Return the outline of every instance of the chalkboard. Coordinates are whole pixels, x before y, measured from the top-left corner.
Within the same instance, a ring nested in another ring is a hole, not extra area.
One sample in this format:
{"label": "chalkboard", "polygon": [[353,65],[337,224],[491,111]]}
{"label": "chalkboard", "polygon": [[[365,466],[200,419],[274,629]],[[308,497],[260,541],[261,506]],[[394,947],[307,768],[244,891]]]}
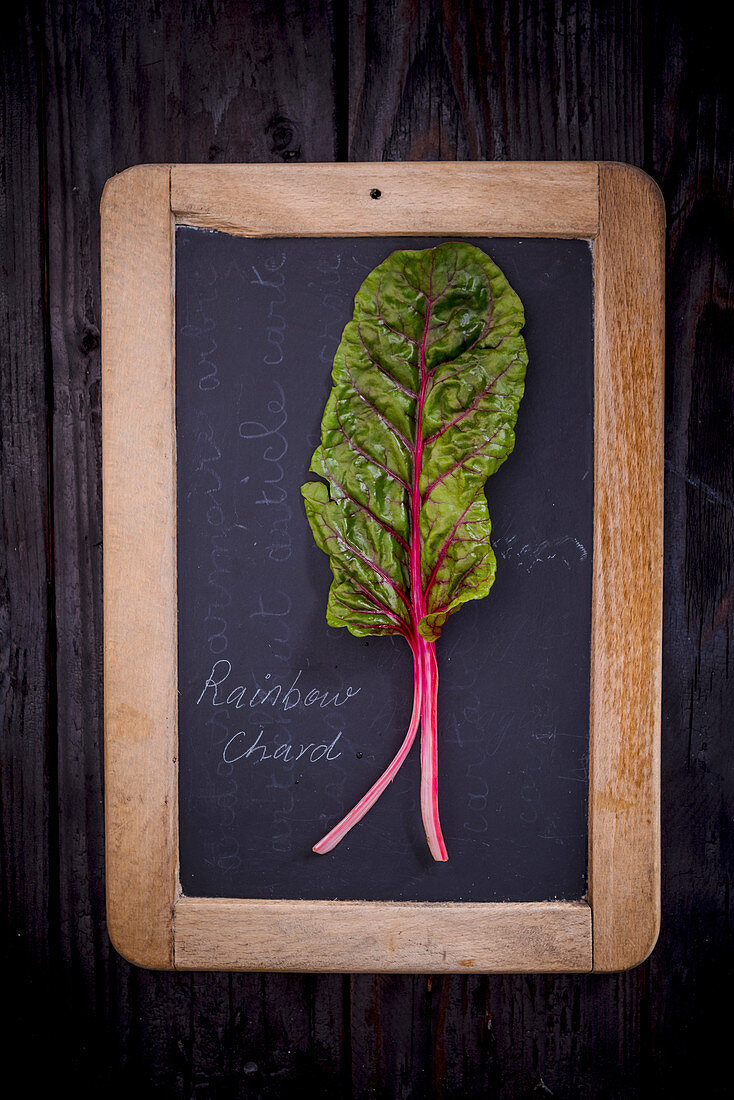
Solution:
{"label": "chalkboard", "polygon": [[592,580],[594,363],[592,253],[588,240],[525,238],[470,239],[498,264],[524,303],[529,364],[514,453],[486,485],[498,575],[488,598],[467,605],[448,621],[439,644],[439,804],[450,861],[437,865],[428,852],[420,818],[418,745],[379,802],[331,854],[317,857],[310,848],[362,796],[392,758],[406,730],[412,704],[412,659],[400,638],[358,639],[325,623],[330,564],[312,540],[298,489],[306,479],[330,383],[331,361],[365,275],[395,249],[433,247],[436,237],[246,238],[179,225],[175,240],[180,884],[186,897],[427,901],[534,901],[582,898],[587,888],[590,641]]}
{"label": "chalkboard", "polygon": [[[607,971],[635,966],[653,949],[660,920],[660,725],[663,493],[664,208],[659,191],[645,174],[619,163],[447,163],[140,165],[109,180],[102,200],[105,776],[107,922],[111,940],[126,958],[147,968],[441,973]],[[439,804],[450,861],[437,865],[429,856],[418,811],[418,747],[380,801],[332,854],[316,856],[311,847],[372,785],[404,736],[413,687],[407,646],[329,629],[324,615],[331,570],[306,526],[300,498],[330,385],[331,360],[360,282],[392,249],[474,238],[498,262],[525,302],[530,365],[513,454],[486,486],[499,574],[488,599],[462,608],[439,639]]]}

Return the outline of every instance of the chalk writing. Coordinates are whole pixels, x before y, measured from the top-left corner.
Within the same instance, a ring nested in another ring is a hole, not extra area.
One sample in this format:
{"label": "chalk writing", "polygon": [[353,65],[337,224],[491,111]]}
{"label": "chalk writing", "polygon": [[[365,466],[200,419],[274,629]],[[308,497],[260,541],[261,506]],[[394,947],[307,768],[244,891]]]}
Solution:
{"label": "chalk writing", "polygon": [[283,741],[279,743],[269,743],[263,739],[264,730],[260,729],[251,744],[247,746],[247,740],[251,735],[248,731],[240,730],[231,737],[224,747],[222,754],[223,761],[230,765],[242,760],[248,760],[255,764],[261,763],[267,760],[281,760],[286,764],[297,762],[314,764],[321,760],[330,761],[338,759],[341,755],[341,750],[336,751],[336,746],[342,735],[341,730],[330,743],[301,743],[297,745],[289,741]]}
{"label": "chalk writing", "polygon": [[251,280],[251,284],[275,291],[270,297],[267,315],[266,338],[270,346],[270,351],[263,361],[267,366],[274,366],[283,362],[283,343],[285,335],[286,323],[284,315],[277,310],[286,303],[286,294],[284,288],[285,274],[282,270],[286,262],[285,252],[278,258],[270,258],[265,261],[264,267],[270,274],[270,278],[263,277],[254,265],[251,270],[255,278]]}
{"label": "chalk writing", "polygon": [[[308,284],[310,288],[321,291],[321,307],[320,314],[323,319],[318,336],[322,343],[319,355],[320,361],[331,366],[336,349],[339,343],[343,326],[347,295],[337,290],[342,281],[339,271],[342,259],[341,254],[337,254],[331,264],[327,259],[323,259],[315,266],[320,277]],[[331,318],[324,315],[327,310],[331,313]]]}
{"label": "chalk writing", "polygon": [[[206,264],[207,275],[197,271],[201,287],[196,306],[193,306],[188,295],[179,295],[177,301],[177,311],[179,315],[180,333],[192,339],[192,344],[198,337],[198,389],[204,393],[217,389],[221,383],[218,374],[219,368],[214,356],[218,349],[218,344],[214,334],[215,322],[213,317],[204,307],[217,301],[219,296],[216,284],[218,277],[214,264]],[[211,290],[209,295],[203,293],[204,288]],[[195,323],[192,317],[198,317],[200,323]]]}
{"label": "chalk writing", "polygon": [[278,634],[271,634],[269,645],[274,658],[285,664],[290,663],[290,644],[291,632],[287,622],[288,617],[291,611],[292,601],[287,593],[280,591],[275,591],[268,596],[268,606],[266,606],[263,595],[259,594],[257,598],[257,608],[248,615],[250,619],[268,618],[272,617],[278,620],[277,624]]}
{"label": "chalk writing", "polygon": [[244,440],[270,440],[262,455],[263,461],[269,464],[263,473],[269,473],[270,477],[263,477],[260,497],[255,500],[255,506],[264,506],[273,510],[269,531],[270,543],[266,548],[268,557],[275,562],[283,562],[289,559],[292,553],[292,539],[290,531],[292,512],[287,500],[289,494],[283,483],[285,476],[282,461],[288,452],[288,441],[283,431],[288,419],[283,388],[274,379],[272,383],[278,394],[267,403],[267,413],[270,420],[269,426],[261,421],[245,421],[239,424],[239,435]]}
{"label": "chalk writing", "polygon": [[204,411],[198,413],[198,430],[196,439],[201,449],[197,468],[198,486],[203,492],[207,502],[205,516],[209,531],[208,550],[210,569],[207,575],[207,587],[211,593],[204,621],[209,625],[208,647],[211,654],[219,655],[228,649],[227,622],[222,612],[231,605],[231,595],[224,579],[230,572],[222,562],[231,553],[226,543],[229,531],[220,497],[223,484],[217,465],[221,460],[222,454],[215,438],[214,428]]}
{"label": "chalk writing", "polygon": [[[228,660],[220,659],[214,663],[197,700],[197,706],[210,693],[207,700],[213,706],[233,705],[236,711],[246,706],[251,708],[268,704],[286,711],[298,706],[309,707],[317,705],[321,708],[343,706],[360,692],[361,688],[348,685],[341,691],[331,692],[318,687],[312,687],[307,692],[304,685],[298,686],[304,671],[299,669],[287,690],[279,683],[258,687],[246,699],[248,688],[244,684],[222,686],[231,675],[232,667]],[[264,675],[266,681],[271,680],[271,672]]]}
{"label": "chalk writing", "polygon": [[502,537],[493,542],[496,553],[505,560],[515,558],[520,567],[530,573],[535,567],[558,559],[569,571],[574,565],[584,563],[588,557],[588,552],[585,546],[574,536],[569,535],[551,540],[543,540],[536,544],[521,544],[517,534],[507,537]]}
{"label": "chalk writing", "polygon": [[273,769],[266,785],[266,792],[272,792],[272,799],[276,804],[273,815],[274,828],[281,831],[274,831],[271,847],[274,852],[286,853],[291,851],[293,846],[292,839],[293,834],[292,821],[292,815],[295,805],[295,800],[292,788],[292,779],[288,776],[281,780]]}

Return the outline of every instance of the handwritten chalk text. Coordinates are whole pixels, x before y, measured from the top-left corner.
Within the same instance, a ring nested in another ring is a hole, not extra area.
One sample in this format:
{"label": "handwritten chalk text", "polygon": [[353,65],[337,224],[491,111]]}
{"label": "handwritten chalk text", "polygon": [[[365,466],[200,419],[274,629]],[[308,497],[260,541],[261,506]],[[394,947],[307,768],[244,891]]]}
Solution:
{"label": "handwritten chalk text", "polygon": [[[254,691],[243,685],[224,684],[228,681],[232,671],[231,663],[224,658],[214,662],[197,699],[197,705],[206,700],[213,706],[233,706],[235,710],[248,706],[252,708],[266,704],[287,711],[299,706],[308,707],[317,705],[321,708],[342,706],[357,695],[361,689],[348,685],[341,691],[334,692],[314,686],[307,691],[305,685],[298,686],[304,670],[298,670],[290,686],[284,689],[282,684],[268,684],[266,688],[256,687]],[[268,682],[272,677],[268,672],[264,678]]]}
{"label": "handwritten chalk text", "polygon": [[246,747],[247,739],[250,734],[246,731],[238,731],[225,745],[222,754],[223,761],[228,764],[233,764],[244,759],[256,764],[270,759],[281,760],[285,763],[301,762],[316,763],[320,760],[334,761],[341,756],[341,750],[336,751],[336,746],[342,735],[340,731],[330,744],[322,743],[296,744],[285,742],[273,746],[262,740],[264,731],[261,729],[250,746]]}

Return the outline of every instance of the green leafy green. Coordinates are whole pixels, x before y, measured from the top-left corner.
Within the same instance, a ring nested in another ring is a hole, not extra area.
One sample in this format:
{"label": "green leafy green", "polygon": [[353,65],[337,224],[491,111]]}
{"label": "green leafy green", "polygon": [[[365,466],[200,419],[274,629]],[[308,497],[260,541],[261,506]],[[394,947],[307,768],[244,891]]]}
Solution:
{"label": "green leafy green", "polygon": [[491,527],[483,484],[512,451],[518,407],[523,391],[527,354],[521,332],[524,321],[523,305],[495,264],[480,249],[465,243],[447,243],[428,250],[394,252],[368,276],[356,296],[353,319],[347,324],[334,360],[332,390],[322,419],[322,437],[309,468],[325,480],[302,486],[307,515],[317,544],[329,555],[333,576],[327,607],[327,621],[358,636],[401,633],[411,645],[416,663],[416,693],[422,696],[424,741],[431,731],[426,707],[432,708],[435,739],[435,655],[431,650],[448,616],[468,600],[485,597],[494,581],[496,562],[489,540]]}

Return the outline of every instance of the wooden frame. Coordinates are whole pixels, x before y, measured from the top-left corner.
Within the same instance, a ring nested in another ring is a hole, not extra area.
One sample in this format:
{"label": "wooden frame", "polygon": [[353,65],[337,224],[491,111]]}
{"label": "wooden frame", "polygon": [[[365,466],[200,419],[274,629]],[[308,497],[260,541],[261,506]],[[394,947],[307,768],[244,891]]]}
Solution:
{"label": "wooden frame", "polygon": [[[102,202],[105,756],[107,899],[109,934],[120,953],[142,967],[174,969],[448,972],[621,970],[637,964],[653,949],[659,926],[659,737],[661,688],[664,206],[651,179],[630,166],[602,163],[215,165],[136,166],[107,182]],[[588,901],[503,904],[271,901],[183,898],[178,885],[176,483],[174,386],[174,230],[176,223],[212,227],[247,236],[404,235],[579,237],[593,239],[595,279],[595,450]]]}

